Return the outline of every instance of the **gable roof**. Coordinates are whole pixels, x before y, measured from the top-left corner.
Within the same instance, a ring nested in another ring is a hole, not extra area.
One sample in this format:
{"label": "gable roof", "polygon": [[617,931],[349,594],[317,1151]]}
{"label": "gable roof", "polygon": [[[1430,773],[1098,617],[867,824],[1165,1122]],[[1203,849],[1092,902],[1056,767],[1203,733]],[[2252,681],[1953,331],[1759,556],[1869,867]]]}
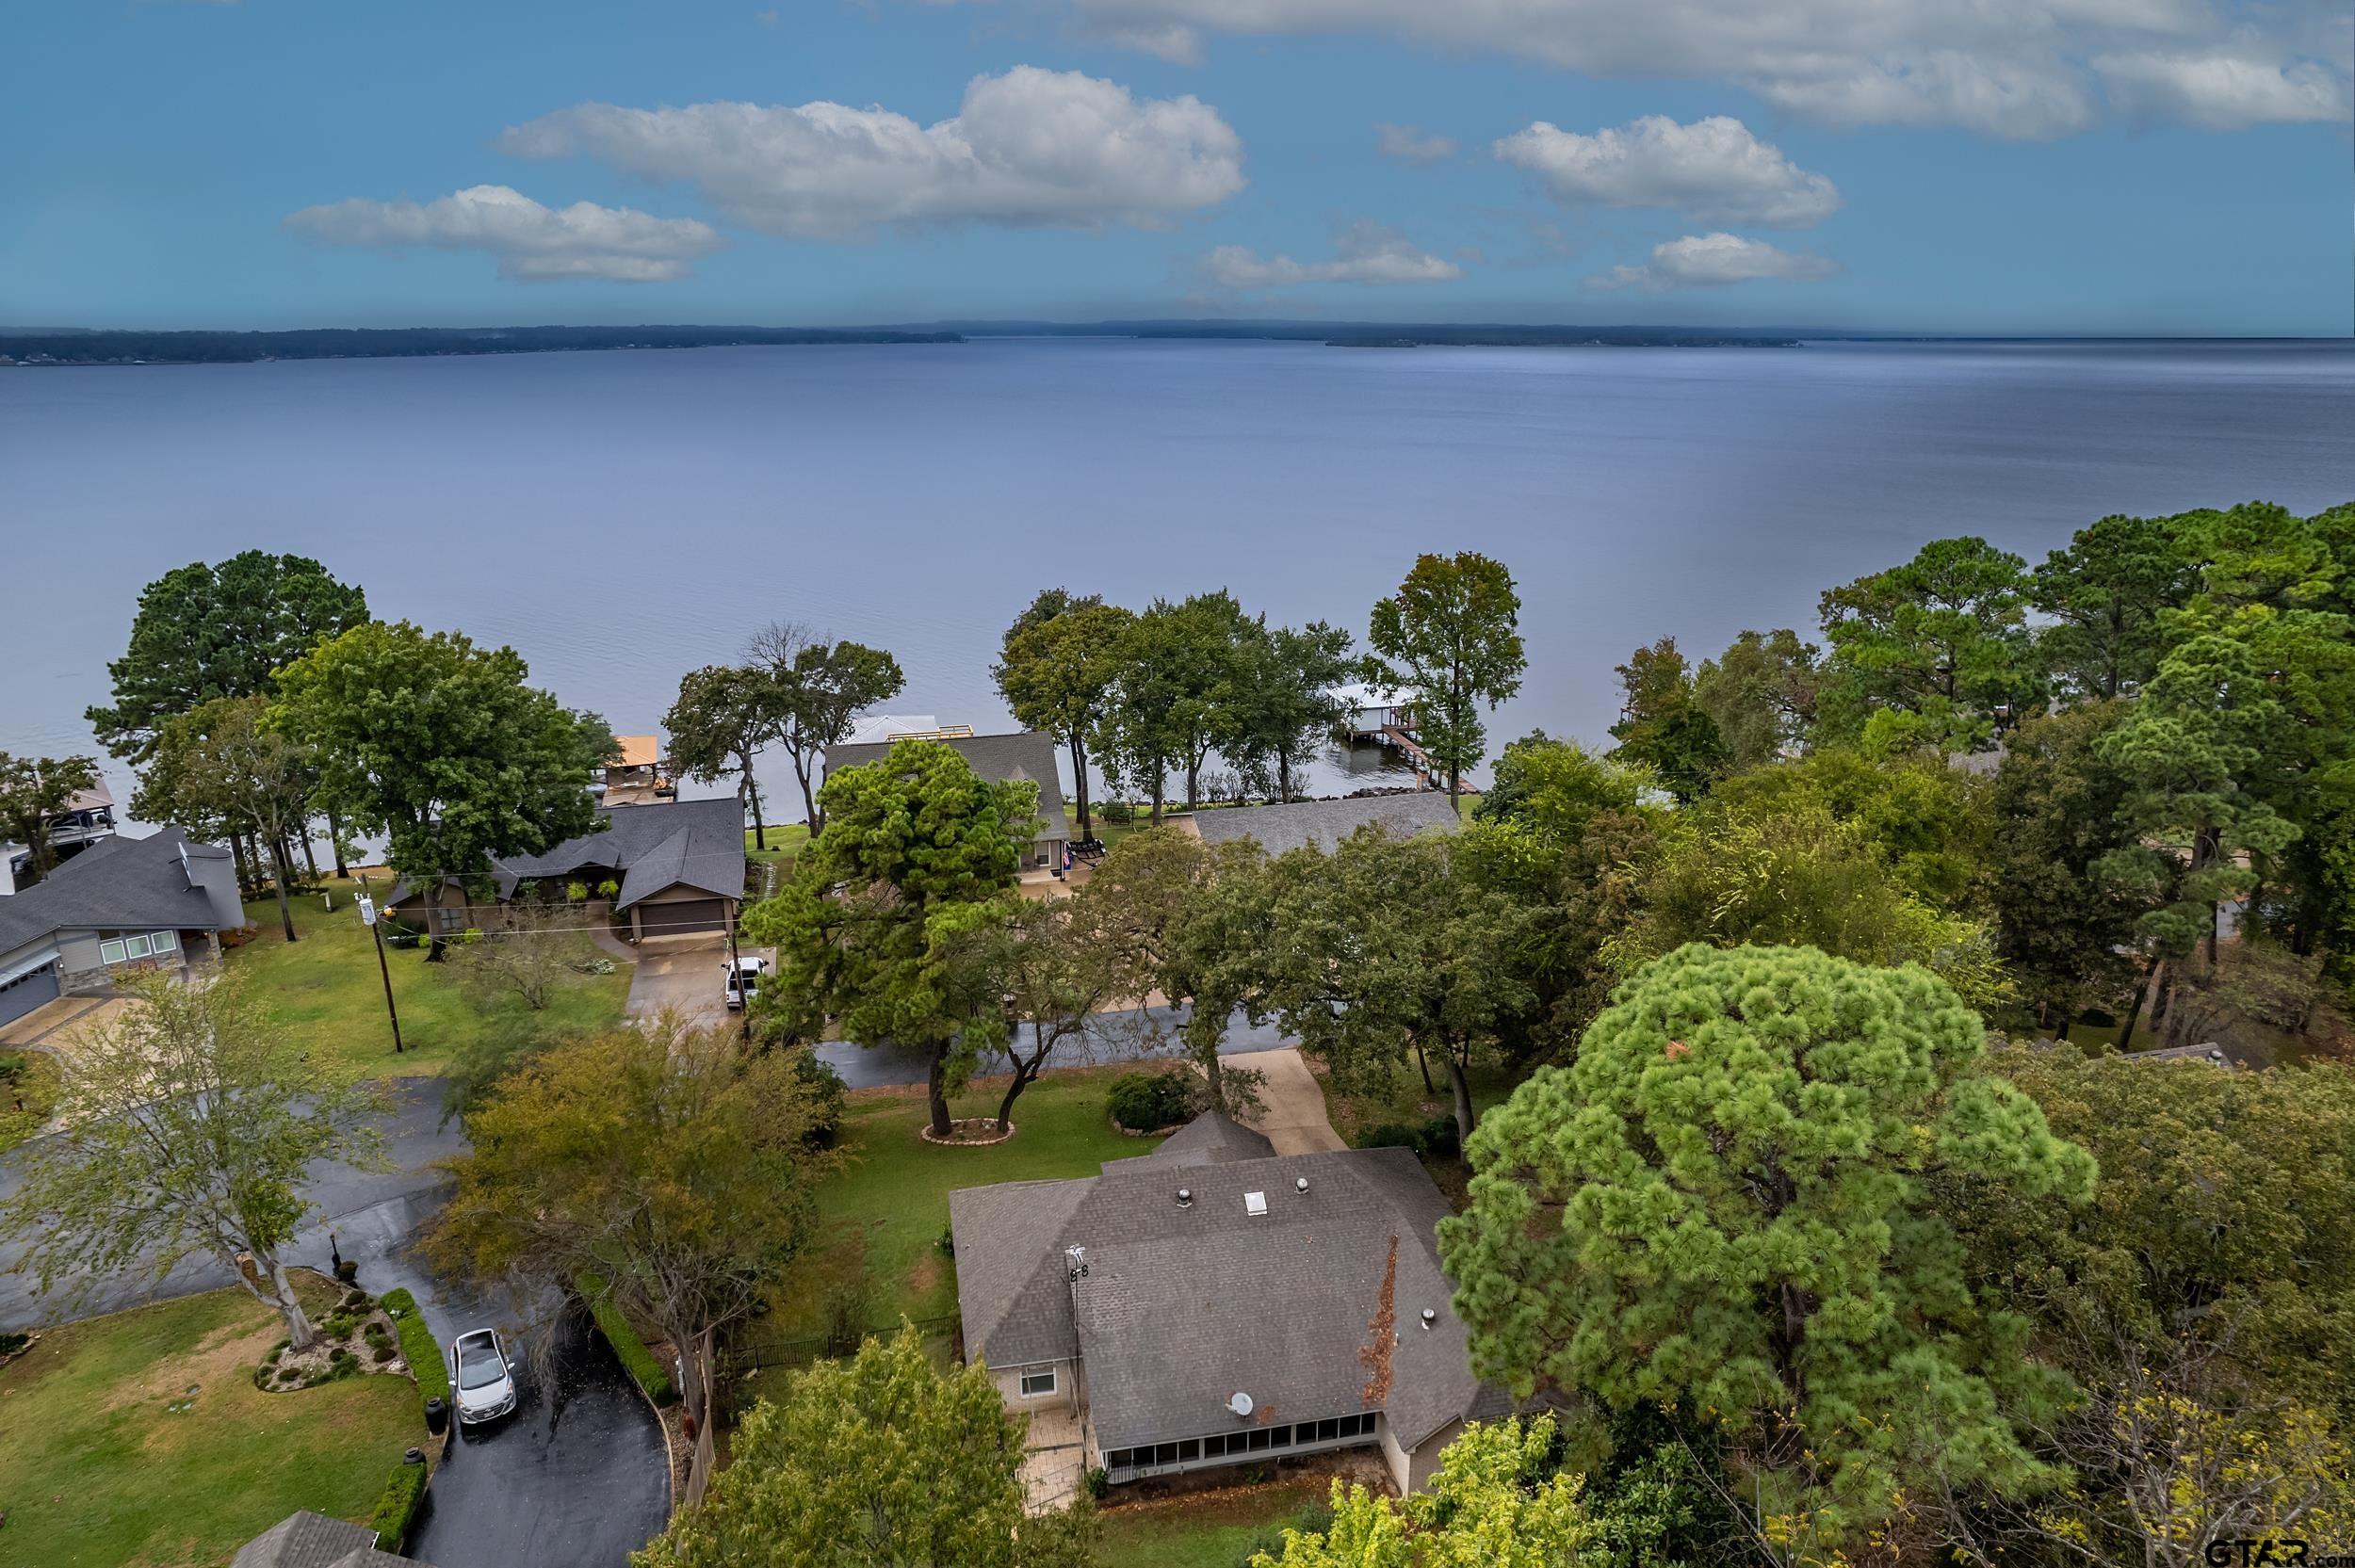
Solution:
{"label": "gable roof", "polygon": [[1197,812],[1190,818],[1201,837],[1210,844],[1253,837],[1271,856],[1311,844],[1329,854],[1338,843],[1369,823],[1380,823],[1393,836],[1407,837],[1427,830],[1454,831],[1459,821],[1454,802],[1444,791],[1420,791]]}
{"label": "gable roof", "polygon": [[42,881],[24,892],[0,898],[0,953],[62,929],[221,929],[225,922],[210,896],[192,880],[180,856],[184,846],[190,860],[228,860],[228,849],[189,840],[183,829],[167,828],[153,835],[137,839],[115,835],[93,840],[84,850],[58,864]]}
{"label": "gable roof", "polygon": [[[723,897],[741,897],[745,879],[744,810],[741,800],[732,796],[599,808],[600,828],[560,844],[543,854],[505,858],[494,862],[495,886],[501,899],[512,897],[522,881],[562,879],[579,871],[609,869],[623,874],[615,909],[624,910],[664,888],[682,884]],[[416,885],[404,877],[385,901],[389,908],[416,893]]]}
{"label": "gable roof", "polygon": [[[995,782],[1026,778],[1038,784],[1038,831],[1034,836],[1048,839],[1067,838],[1070,834],[1060,781],[1056,746],[1052,738],[1043,733],[1027,731],[1010,734],[940,737],[932,742],[954,748],[982,778]],[[879,761],[890,751],[892,742],[840,743],[826,749],[826,773]]]}
{"label": "gable roof", "polygon": [[[1105,1449],[1217,1432],[1239,1425],[1226,1403],[1237,1390],[1251,1394],[1261,1423],[1319,1419],[1379,1408],[1408,1449],[1452,1421],[1502,1402],[1470,1374],[1465,1328],[1451,1310],[1452,1288],[1438,1264],[1434,1226],[1448,1205],[1410,1151],[1387,1148],[1256,1157],[1226,1129],[1204,1118],[1170,1140],[1179,1153],[1107,1162],[1099,1177],[951,1191],[961,1310],[969,1354],[999,1367],[1076,1356],[1082,1362],[1096,1440]],[[1386,1387],[1368,1362],[1387,1276],[1394,1318]],[[1069,1247],[1082,1249],[1085,1277],[1070,1279]],[[1247,1213],[1245,1194],[1262,1193],[1268,1212]]]}
{"label": "gable roof", "polygon": [[[238,1549],[231,1568],[338,1568],[347,1560],[364,1553],[375,1555],[376,1534],[371,1528],[306,1510],[297,1511]],[[407,1559],[386,1558],[387,1562],[408,1562]]]}
{"label": "gable roof", "polygon": [[[1174,1165],[1208,1164],[1233,1159],[1266,1158],[1275,1154],[1271,1140],[1212,1109],[1197,1116],[1142,1159],[1150,1162]],[[1124,1161],[1106,1162],[1106,1172]]]}

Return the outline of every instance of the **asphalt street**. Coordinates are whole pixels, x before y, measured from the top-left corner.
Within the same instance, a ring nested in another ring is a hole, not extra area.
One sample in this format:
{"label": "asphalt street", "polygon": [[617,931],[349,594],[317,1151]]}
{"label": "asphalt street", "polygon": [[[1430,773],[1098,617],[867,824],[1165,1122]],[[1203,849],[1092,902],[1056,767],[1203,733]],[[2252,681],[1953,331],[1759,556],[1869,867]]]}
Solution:
{"label": "asphalt street", "polygon": [[[577,1308],[554,1300],[524,1308],[482,1300],[430,1269],[416,1248],[421,1229],[444,1201],[447,1179],[431,1163],[465,1148],[458,1124],[440,1127],[440,1080],[397,1080],[382,1125],[390,1171],[360,1172],[335,1165],[315,1166],[306,1194],[320,1211],[288,1252],[288,1262],[330,1268],[330,1231],[342,1256],[359,1263],[359,1283],[376,1295],[407,1285],[441,1345],[471,1327],[495,1325],[535,1350],[523,1368],[517,1412],[497,1422],[460,1433],[434,1477],[409,1554],[438,1568],[615,1568],[666,1522],[670,1469],[659,1426],[612,1353]],[[28,1275],[0,1272],[0,1327],[31,1327],[234,1285],[231,1274],[208,1259],[190,1259],[160,1279],[139,1274],[94,1282],[83,1293],[37,1296]],[[18,1179],[11,1164],[0,1160],[0,1194],[12,1190]],[[20,1253],[0,1247],[0,1269],[12,1269]]]}
{"label": "asphalt street", "polygon": [[[1175,1058],[1183,1052],[1177,1033],[1191,1012],[1184,1007],[1158,1007],[1098,1014],[1089,1039],[1064,1044],[1050,1059],[1048,1072],[1063,1067]],[[850,1042],[829,1042],[820,1046],[816,1055],[836,1068],[849,1089],[923,1084],[929,1075],[926,1054],[887,1043],[869,1047]],[[1273,1024],[1254,1027],[1240,1010],[1230,1020],[1219,1054],[1230,1056],[1277,1049],[1296,1043]],[[976,1076],[1010,1071],[1005,1057],[994,1053],[976,1068]],[[1029,1038],[1029,1026],[1023,1026],[1023,1038]]]}

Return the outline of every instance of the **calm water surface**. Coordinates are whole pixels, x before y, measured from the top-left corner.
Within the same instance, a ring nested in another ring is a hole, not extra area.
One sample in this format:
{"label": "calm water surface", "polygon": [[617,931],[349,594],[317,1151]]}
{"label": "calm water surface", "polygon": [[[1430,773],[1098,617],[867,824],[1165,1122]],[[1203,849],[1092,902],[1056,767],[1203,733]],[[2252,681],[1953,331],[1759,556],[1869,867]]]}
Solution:
{"label": "calm water surface", "polygon": [[2095,516],[2273,498],[2305,512],[2355,497],[2355,346],[1815,346],[1791,350],[1330,349],[1307,345],[994,339],[959,346],[723,349],[0,372],[0,751],[89,751],[83,708],[104,699],[140,586],[168,568],[252,547],[312,554],[365,587],[375,611],[515,645],[541,682],[625,731],[654,727],[684,670],[731,657],[753,625],[780,616],[893,649],[910,676],[897,709],[989,727],[1004,719],[986,671],[1003,624],[1041,588],[1062,585],[1131,604],[1223,586],[1277,620],[1330,619],[1362,634],[1368,608],[1423,550],[1483,549],[1519,577],[1532,672],[1492,729],[1497,743],[1534,725],[1597,738],[1616,714],[1612,667],[1637,644],[1671,633],[1697,658],[1746,626],[1813,625],[1817,593],[1952,532],[1976,532],[2034,559]]}

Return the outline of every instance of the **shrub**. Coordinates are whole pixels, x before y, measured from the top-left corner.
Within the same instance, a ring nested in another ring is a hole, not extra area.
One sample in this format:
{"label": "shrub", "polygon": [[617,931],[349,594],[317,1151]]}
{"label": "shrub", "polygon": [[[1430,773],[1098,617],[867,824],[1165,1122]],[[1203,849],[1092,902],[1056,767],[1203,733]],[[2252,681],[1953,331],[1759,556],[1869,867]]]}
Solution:
{"label": "shrub", "polygon": [[1100,1501],[1108,1495],[1110,1488],[1108,1472],[1102,1465],[1089,1467],[1083,1474],[1082,1481],[1085,1492],[1091,1499]]}
{"label": "shrub", "polygon": [[31,1342],[29,1334],[19,1332],[0,1333],[0,1356],[13,1355],[28,1347]]}
{"label": "shrub", "polygon": [[952,1223],[945,1226],[934,1243],[938,1251],[945,1256],[953,1258],[955,1254],[955,1248],[953,1227]]}
{"label": "shrub", "polygon": [[417,1310],[413,1295],[407,1288],[398,1288],[384,1295],[379,1303],[392,1318],[402,1352],[418,1385],[421,1399],[441,1398],[447,1402],[450,1395],[449,1378],[438,1344]]}
{"label": "shrub", "polygon": [[12,1079],[22,1075],[29,1065],[27,1059],[22,1053],[11,1051],[0,1051],[0,1079]]}
{"label": "shrub", "polygon": [[586,901],[589,891],[586,884],[578,881],[572,881],[565,883],[564,894],[567,903],[578,904]]}
{"label": "shrub", "polygon": [[388,1342],[378,1342],[372,1349],[370,1359],[372,1363],[380,1366],[392,1360],[397,1353],[395,1348]]}
{"label": "shrub", "polygon": [[1452,1114],[1440,1114],[1424,1123],[1420,1130],[1418,1147],[1420,1153],[1434,1158],[1453,1158],[1460,1153],[1460,1142],[1456,1123]]}
{"label": "shrub", "polygon": [[1358,1135],[1357,1147],[1364,1148],[1400,1147],[1420,1150],[1421,1133],[1417,1127],[1399,1123],[1385,1123],[1364,1130]]}
{"label": "shrub", "polygon": [[803,1050],[795,1058],[796,1078],[811,1091],[812,1123],[807,1140],[812,1148],[831,1149],[836,1140],[845,1103],[845,1084],[834,1066],[817,1058],[814,1051]]}
{"label": "shrub", "polygon": [[369,1522],[376,1532],[377,1549],[397,1555],[403,1545],[425,1492],[428,1479],[426,1464],[404,1462],[393,1467]]}
{"label": "shrub", "polygon": [[357,1321],[349,1314],[340,1310],[332,1314],[318,1325],[319,1331],[325,1337],[332,1339],[345,1339],[351,1334]]}
{"label": "shrub", "polygon": [[1108,1102],[1113,1119],[1121,1126],[1135,1131],[1152,1131],[1189,1120],[1194,1112],[1201,1099],[1200,1079],[1184,1068],[1167,1068],[1157,1071],[1126,1074],[1114,1079],[1108,1090]]}
{"label": "shrub", "polygon": [[596,891],[600,898],[611,899],[619,896],[620,886],[617,881],[609,878],[603,881],[597,885]]}
{"label": "shrub", "polygon": [[1118,825],[1132,822],[1135,816],[1135,808],[1128,802],[1120,800],[1108,800],[1096,804],[1096,812],[1106,823]]}
{"label": "shrub", "polygon": [[607,1298],[603,1280],[585,1273],[577,1278],[576,1286],[587,1303],[596,1324],[629,1372],[653,1403],[659,1407],[671,1404],[678,1398],[670,1377],[622,1314]]}
{"label": "shrub", "polygon": [[354,1288],[346,1293],[340,1304],[343,1309],[349,1311],[361,1311],[370,1307],[370,1300],[365,1291]]}

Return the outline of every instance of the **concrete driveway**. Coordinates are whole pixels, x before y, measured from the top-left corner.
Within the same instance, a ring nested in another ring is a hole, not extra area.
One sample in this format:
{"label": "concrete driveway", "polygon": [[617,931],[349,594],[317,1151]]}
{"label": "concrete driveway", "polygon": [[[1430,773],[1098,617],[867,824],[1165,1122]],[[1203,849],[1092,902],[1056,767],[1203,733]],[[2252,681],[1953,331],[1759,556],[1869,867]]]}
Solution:
{"label": "concrete driveway", "polygon": [[[635,952],[635,969],[626,1006],[629,1016],[647,1019],[673,1009],[695,1027],[723,1024],[729,1016],[723,991],[727,946],[723,937],[696,935],[650,937],[639,944]],[[739,957],[771,957],[768,948],[739,947]]]}
{"label": "concrete driveway", "polygon": [[[316,1167],[304,1193],[322,1211],[287,1250],[288,1262],[330,1268],[330,1229],[342,1256],[359,1263],[359,1283],[375,1294],[406,1285],[442,1346],[464,1329],[490,1324],[547,1346],[545,1356],[526,1368],[516,1414],[455,1441],[431,1484],[411,1554],[440,1568],[617,1568],[668,1520],[670,1470],[660,1427],[613,1354],[577,1309],[556,1300],[524,1308],[479,1298],[462,1284],[435,1275],[418,1252],[418,1236],[447,1199],[447,1177],[432,1164],[467,1147],[459,1124],[440,1125],[442,1082],[413,1078],[389,1085],[392,1103],[382,1122],[390,1171],[360,1172],[331,1164]],[[159,1280],[138,1274],[105,1279],[80,1300],[35,1296],[27,1275],[0,1272],[0,1328],[21,1329],[232,1285],[235,1279],[209,1260],[191,1258]],[[18,1180],[10,1162],[0,1157],[0,1197],[14,1190]],[[0,1248],[0,1270],[16,1263],[15,1251]]]}
{"label": "concrete driveway", "polygon": [[1259,1091],[1262,1108],[1253,1124],[1269,1139],[1276,1156],[1343,1150],[1346,1146],[1330,1123],[1322,1088],[1295,1047],[1279,1050],[1221,1055],[1224,1063],[1234,1068],[1263,1073],[1265,1079]]}

